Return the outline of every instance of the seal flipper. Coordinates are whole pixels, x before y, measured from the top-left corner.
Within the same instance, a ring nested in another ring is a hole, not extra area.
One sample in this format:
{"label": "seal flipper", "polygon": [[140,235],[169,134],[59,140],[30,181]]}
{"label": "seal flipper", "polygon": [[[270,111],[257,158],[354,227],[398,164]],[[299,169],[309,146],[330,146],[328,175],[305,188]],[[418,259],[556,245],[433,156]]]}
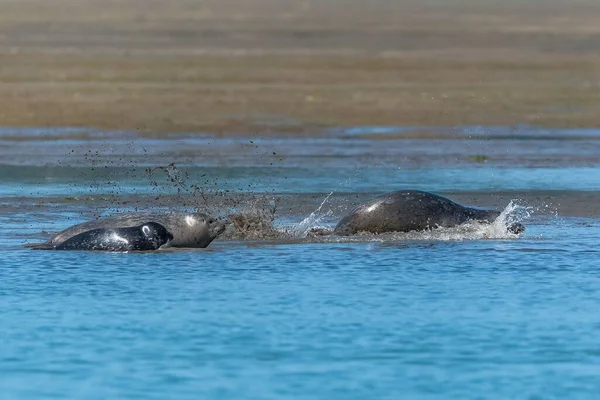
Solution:
{"label": "seal flipper", "polygon": [[525,227],[523,224],[516,222],[518,223],[513,223],[507,226],[508,231],[514,234],[519,234],[524,232],[525,231]]}

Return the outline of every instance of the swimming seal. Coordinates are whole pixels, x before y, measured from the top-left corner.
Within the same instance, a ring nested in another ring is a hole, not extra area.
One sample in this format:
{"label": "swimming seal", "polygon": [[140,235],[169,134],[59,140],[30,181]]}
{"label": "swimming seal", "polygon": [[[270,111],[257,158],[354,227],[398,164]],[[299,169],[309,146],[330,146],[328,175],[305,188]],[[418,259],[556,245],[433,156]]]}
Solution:
{"label": "swimming seal", "polygon": [[139,226],[127,228],[102,228],[89,230],[76,235],[55,246],[49,246],[45,249],[62,250],[85,250],[108,251],[146,251],[157,250],[162,246],[167,244],[173,239],[173,235],[162,225],[154,222],[149,222]]}
{"label": "swimming seal", "polygon": [[[362,232],[375,233],[421,231],[439,227],[453,227],[469,221],[478,221],[492,223],[501,213],[494,210],[487,210],[465,207],[446,198],[432,193],[415,190],[402,190],[381,195],[372,200],[358,206],[348,215],[341,219],[333,231],[335,235],[350,235]],[[524,231],[524,226],[518,223],[513,223],[506,227],[511,233],[520,233]]]}
{"label": "swimming seal", "polygon": [[148,213],[121,213],[72,226],[56,234],[47,241],[43,246],[56,246],[78,234],[95,229],[106,229],[129,228],[152,222],[163,225],[173,237],[170,243],[170,247],[201,248],[205,248],[224,231],[226,227],[224,223],[203,213],[172,213],[168,214]]}

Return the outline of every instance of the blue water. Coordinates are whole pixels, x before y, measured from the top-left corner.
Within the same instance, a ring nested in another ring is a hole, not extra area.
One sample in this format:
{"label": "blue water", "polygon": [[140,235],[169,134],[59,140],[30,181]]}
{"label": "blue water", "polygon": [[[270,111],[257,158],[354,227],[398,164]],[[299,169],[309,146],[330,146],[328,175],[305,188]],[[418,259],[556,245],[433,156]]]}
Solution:
{"label": "blue water", "polygon": [[[270,168],[263,158],[239,157],[231,148],[211,157],[236,156],[235,166],[196,164],[183,156],[171,160],[185,166],[184,184],[218,185],[220,191],[285,194],[294,206],[277,211],[291,224],[304,220],[330,191],[345,192],[344,203],[359,195],[405,187],[438,191],[466,191],[483,200],[489,191],[525,190],[536,196],[551,196],[545,190],[561,190],[561,205],[583,217],[562,216],[535,208],[522,237],[462,234],[401,237],[361,237],[350,240],[217,240],[206,249],[172,250],[141,254],[32,251],[21,246],[48,238],[42,231],[55,231],[108,210],[95,203],[71,199],[91,193],[152,196],[178,191],[166,175],[154,174],[159,185],[152,185],[143,168],[131,168],[132,158],[119,167],[112,158],[83,159],[75,169],[49,159],[41,166],[38,158],[0,138],[0,149],[19,163],[0,166],[0,364],[0,399],[463,399],[596,399],[600,391],[600,313],[600,224],[596,192],[600,186],[600,163],[591,153],[576,161],[581,139],[545,149],[547,167],[533,163],[535,143],[528,141],[529,150],[523,150],[520,139],[505,139],[504,148],[520,149],[523,160],[515,166],[508,157],[470,165],[455,161],[402,168],[388,162],[369,169],[374,156],[357,150],[352,157],[331,155],[332,162],[309,156],[309,148],[319,148],[319,138],[280,144],[291,158],[303,154],[307,163],[286,162]],[[140,140],[132,156],[152,146],[153,141]],[[423,140],[419,148],[436,147],[443,158],[439,142]],[[408,142],[388,142],[390,156]],[[157,156],[144,161],[161,165],[172,156]],[[462,160],[473,151],[453,144]],[[341,211],[333,206],[327,221],[337,221]],[[34,137],[53,133],[45,129],[30,133]],[[488,155],[504,152],[490,147]]]}
{"label": "blue water", "polygon": [[[600,188],[600,167],[528,168],[436,168],[408,169],[386,168],[354,168],[336,169],[319,167],[279,168],[254,167],[185,167],[187,182],[198,183],[202,189],[241,192],[272,193],[282,193],[367,192],[392,191],[402,187],[431,191],[542,190],[562,190],[595,191]],[[37,168],[44,176],[19,175],[19,171],[27,171],[28,167],[0,168],[8,174],[0,185],[0,197],[77,196],[108,193],[132,194],[177,193],[181,186],[165,182],[165,174],[156,172],[151,176],[145,174],[143,169],[103,168]],[[157,187],[150,184],[154,180],[160,181],[161,185]]]}
{"label": "blue water", "polygon": [[600,291],[600,226],[579,227],[571,220],[573,238],[565,238],[560,230],[534,226],[528,237],[515,241],[378,243],[279,245],[216,244],[207,250],[146,254],[45,253],[23,250],[10,251],[10,258],[3,257],[0,272],[1,316],[0,392],[7,398],[114,398],[147,399],[180,398],[257,399],[280,398],[594,398],[600,391],[600,362],[598,298]]}

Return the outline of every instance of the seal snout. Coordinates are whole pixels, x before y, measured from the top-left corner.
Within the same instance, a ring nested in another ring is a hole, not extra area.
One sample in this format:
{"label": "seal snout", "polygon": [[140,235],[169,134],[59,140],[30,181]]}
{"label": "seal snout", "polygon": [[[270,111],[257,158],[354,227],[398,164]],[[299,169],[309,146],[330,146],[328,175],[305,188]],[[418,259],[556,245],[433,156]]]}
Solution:
{"label": "seal snout", "polygon": [[207,217],[206,221],[208,224],[211,235],[215,238],[222,234],[225,230],[227,226],[230,222],[229,221],[225,221],[217,218],[211,217]]}

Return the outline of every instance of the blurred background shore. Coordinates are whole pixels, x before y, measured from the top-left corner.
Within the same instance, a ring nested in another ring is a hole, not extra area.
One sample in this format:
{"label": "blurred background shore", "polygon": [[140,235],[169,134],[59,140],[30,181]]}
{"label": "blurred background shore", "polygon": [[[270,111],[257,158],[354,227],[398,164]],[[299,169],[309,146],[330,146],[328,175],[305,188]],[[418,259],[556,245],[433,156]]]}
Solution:
{"label": "blurred background shore", "polygon": [[157,132],[303,132],[330,126],[374,125],[430,126],[531,124],[549,126],[598,126],[600,117],[600,2],[595,1],[389,0],[226,0],[166,1],[143,0],[0,0],[0,126],[80,126]]}
{"label": "blurred background shore", "polygon": [[271,131],[301,133],[333,126],[374,125],[419,126],[490,125],[530,124],[554,127],[594,127],[600,123],[600,1],[569,1],[547,0],[507,1],[477,0],[297,0],[170,0],[0,0],[0,126],[79,126],[161,133],[175,132],[262,133]]}

